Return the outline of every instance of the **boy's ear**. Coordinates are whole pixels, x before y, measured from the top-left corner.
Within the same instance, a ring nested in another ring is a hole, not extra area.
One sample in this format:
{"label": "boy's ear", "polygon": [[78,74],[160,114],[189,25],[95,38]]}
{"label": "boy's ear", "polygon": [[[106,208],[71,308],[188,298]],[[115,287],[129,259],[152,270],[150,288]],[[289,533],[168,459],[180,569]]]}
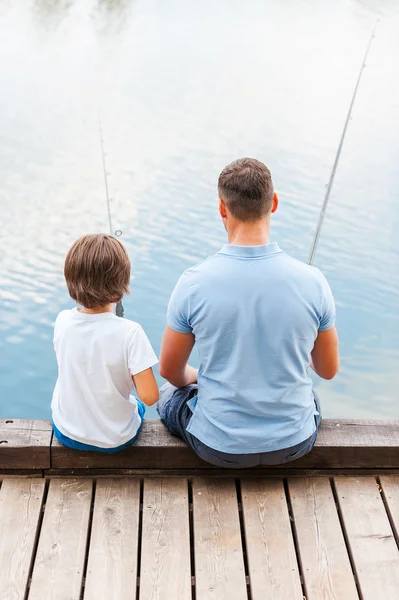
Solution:
{"label": "boy's ear", "polygon": [[227,211],[225,202],[220,198],[219,199],[219,212],[222,219],[226,219],[227,217]]}

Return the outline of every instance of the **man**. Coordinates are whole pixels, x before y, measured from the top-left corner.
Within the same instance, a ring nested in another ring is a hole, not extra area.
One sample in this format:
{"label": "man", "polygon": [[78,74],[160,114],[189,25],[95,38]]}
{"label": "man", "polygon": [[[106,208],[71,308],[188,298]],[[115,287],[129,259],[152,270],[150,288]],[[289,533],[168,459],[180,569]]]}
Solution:
{"label": "man", "polygon": [[[335,326],[335,305],[328,283],[319,270],[286,255],[276,243],[269,243],[270,217],[277,210],[278,198],[274,190],[269,169],[257,159],[243,158],[228,165],[218,178],[219,211],[228,235],[228,243],[215,255],[183,273],[171,297],[160,359],[160,372],[170,383],[163,387],[158,405],[158,412],[172,434],[180,436],[204,460],[217,466],[236,468],[286,463],[302,456],[311,450],[315,442],[321,418],[318,400],[312,388],[309,366],[324,379],[333,379],[339,368],[338,338]],[[201,361],[199,371],[189,366],[188,360],[195,342],[197,346]]]}

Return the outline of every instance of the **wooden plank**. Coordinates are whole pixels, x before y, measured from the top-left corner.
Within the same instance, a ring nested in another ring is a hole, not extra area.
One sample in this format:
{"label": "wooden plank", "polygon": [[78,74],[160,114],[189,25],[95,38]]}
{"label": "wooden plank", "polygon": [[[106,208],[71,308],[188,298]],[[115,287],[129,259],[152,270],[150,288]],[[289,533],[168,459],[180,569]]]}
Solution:
{"label": "wooden plank", "polygon": [[203,461],[179,438],[170,434],[163,423],[158,419],[146,419],[143,424],[142,430],[134,445],[121,452],[109,454],[72,450],[61,445],[54,436],[51,448],[52,468],[95,469],[133,469],[154,468],[159,469],[180,467],[184,468],[207,467],[207,463]]}
{"label": "wooden plank", "polygon": [[[51,422],[47,421],[34,421],[10,419],[0,421],[0,470],[33,469],[50,469],[50,456],[54,469],[209,469],[209,465],[200,459],[180,439],[170,435],[159,419],[145,420],[142,432],[133,447],[123,452],[114,454],[103,454],[91,452],[81,452],[64,447],[52,438]],[[311,453],[304,457],[287,465],[287,469],[340,469],[370,469],[399,469],[399,420],[385,421],[323,420],[315,447]],[[281,472],[282,466],[275,467],[276,473]],[[273,467],[265,467],[265,471],[272,471]]]}
{"label": "wooden plank", "polygon": [[80,596],[85,557],[92,493],[92,481],[84,479],[75,480],[65,479],[51,480],[47,499],[44,517],[32,577],[29,600],[55,600],[59,598],[64,598],[70,600],[79,600]]}
{"label": "wooden plank", "polygon": [[144,481],[143,515],[141,559],[140,586],[140,599],[145,600],[161,600],[168,599],[191,600],[191,582],[188,493],[188,484],[186,479],[153,479]]}
{"label": "wooden plank", "polygon": [[0,493],[0,598],[6,600],[24,600],[36,538],[45,485],[45,480],[25,478],[19,479],[9,479],[2,482]]}
{"label": "wooden plank", "polygon": [[328,468],[332,469],[339,468],[399,468],[399,420],[388,421],[368,420],[327,420],[322,422],[316,444],[311,453],[290,465],[302,468]]}
{"label": "wooden plank", "polygon": [[22,477],[27,477],[32,478],[37,477],[42,478],[44,477],[42,469],[14,469],[12,470],[0,470],[0,479],[6,480],[4,479],[16,478],[18,479]]}
{"label": "wooden plank", "polygon": [[[378,421],[324,420],[321,426],[317,442],[312,452],[303,458],[286,465],[286,469],[340,469],[399,468],[399,421]],[[126,451],[114,454],[103,454],[91,452],[81,452],[63,447],[54,438],[51,446],[52,468],[59,469],[183,469],[188,468],[209,469],[209,465],[198,458],[192,450],[180,439],[169,434],[162,422],[156,419],[149,419],[144,422],[142,431],[136,443]],[[265,467],[265,471],[273,471],[273,467]],[[281,471],[282,467],[277,465],[276,472]]]}
{"label": "wooden plank", "polygon": [[193,480],[193,510],[196,588],[196,600],[247,600],[246,580],[245,575],[237,499],[234,480],[215,480],[198,478]]}
{"label": "wooden plank", "polygon": [[[40,472],[45,477],[51,478],[60,477],[73,477],[118,478],[123,477],[160,478],[178,477],[191,478],[196,477],[237,479],[282,478],[311,477],[318,476],[322,477],[334,475],[339,476],[368,476],[372,475],[376,477],[382,474],[381,469],[300,469],[284,467],[278,469],[256,468],[246,469],[223,469],[219,468],[199,469],[190,468],[178,469],[169,468],[165,469],[103,469],[99,468],[91,469],[48,469]],[[388,475],[398,475],[399,471],[395,469],[387,469],[383,472]],[[0,471],[0,478],[4,475]]]}
{"label": "wooden plank", "polygon": [[4,419],[0,421],[0,469],[42,469],[50,467],[50,448],[52,436],[52,429],[50,421],[34,421],[15,419]]}
{"label": "wooden plank", "polygon": [[339,478],[335,479],[337,495],[350,548],[363,600],[375,600],[375,598],[399,598],[399,553],[378,487],[375,479],[370,477],[358,478]]}
{"label": "wooden plank", "polygon": [[251,592],[251,600],[263,600],[267,598],[275,600],[303,600],[303,596],[289,516],[283,482],[279,480],[262,480],[241,481],[241,485],[243,512]]}
{"label": "wooden plank", "polygon": [[353,600],[358,600],[358,595],[344,538],[341,528],[329,478],[319,478],[293,479],[289,481],[289,489],[298,542],[300,556],[306,588],[306,600],[317,600],[321,598]]}
{"label": "wooden plank", "polygon": [[387,508],[389,515],[391,519],[391,522],[397,541],[399,541],[399,476],[398,475],[394,476],[381,476],[380,481],[384,495],[386,500]]}
{"label": "wooden plank", "polygon": [[138,539],[138,531],[140,507],[140,480],[126,479],[102,479],[97,482],[89,553],[85,587],[84,600],[136,600],[137,575]]}

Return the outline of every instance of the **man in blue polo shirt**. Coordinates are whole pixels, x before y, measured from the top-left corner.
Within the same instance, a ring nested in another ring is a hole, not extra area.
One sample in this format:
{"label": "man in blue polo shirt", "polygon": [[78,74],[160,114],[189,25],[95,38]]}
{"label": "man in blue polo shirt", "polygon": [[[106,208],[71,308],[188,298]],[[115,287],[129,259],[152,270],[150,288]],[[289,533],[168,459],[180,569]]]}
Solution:
{"label": "man in blue polo shirt", "polygon": [[[160,359],[160,373],[170,382],[162,388],[158,408],[159,415],[172,433],[183,438],[201,458],[214,465],[235,468],[286,463],[302,456],[313,448],[321,419],[319,403],[309,373],[310,366],[320,377],[332,379],[339,369],[338,339],[335,327],[335,305],[329,285],[320,271],[285,254],[276,243],[269,243],[270,217],[277,210],[278,198],[274,191],[269,168],[255,159],[244,158],[233,162],[222,171],[218,184],[220,214],[228,234],[228,243],[215,255],[185,272],[178,282],[170,300]],[[201,363],[198,371],[187,364],[193,345],[197,345]]]}

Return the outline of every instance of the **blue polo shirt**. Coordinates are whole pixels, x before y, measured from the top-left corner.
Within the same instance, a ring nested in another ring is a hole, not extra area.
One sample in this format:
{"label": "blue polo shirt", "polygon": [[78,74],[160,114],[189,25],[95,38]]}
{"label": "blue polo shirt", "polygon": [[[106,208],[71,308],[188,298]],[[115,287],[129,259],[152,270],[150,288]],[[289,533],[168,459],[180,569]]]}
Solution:
{"label": "blue polo shirt", "polygon": [[171,297],[168,309],[168,325],[175,331],[184,333],[193,332],[200,358],[198,395],[192,404],[193,415],[188,427],[189,432],[211,448],[228,453],[253,453],[274,451],[295,446],[311,436],[315,430],[315,406],[309,369],[310,354],[319,331],[331,329],[335,322],[335,305],[329,285],[320,271],[285,254],[275,242],[264,246],[246,246],[226,245],[215,255],[185,272],[180,279]]}

